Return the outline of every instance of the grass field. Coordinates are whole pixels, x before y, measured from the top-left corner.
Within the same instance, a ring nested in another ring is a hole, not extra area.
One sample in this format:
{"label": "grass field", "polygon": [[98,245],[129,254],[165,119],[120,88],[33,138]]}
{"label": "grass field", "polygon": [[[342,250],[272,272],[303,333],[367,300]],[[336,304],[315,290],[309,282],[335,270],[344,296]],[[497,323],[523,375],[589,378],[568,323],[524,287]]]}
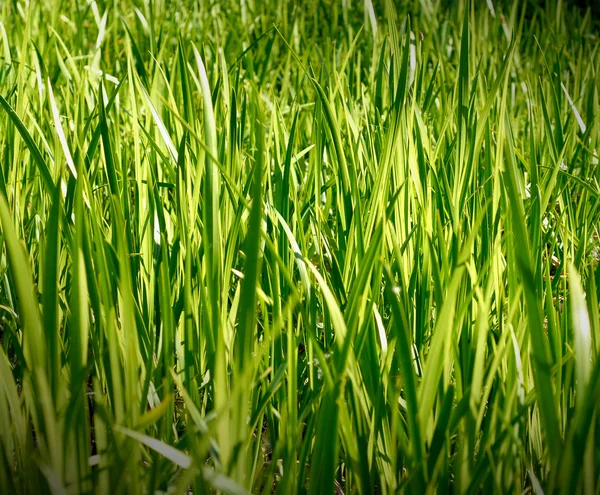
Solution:
{"label": "grass field", "polygon": [[261,494],[529,493],[600,494],[600,165],[600,14],[562,1],[477,1],[307,0],[303,1],[6,0],[0,8],[0,493],[256,493]]}

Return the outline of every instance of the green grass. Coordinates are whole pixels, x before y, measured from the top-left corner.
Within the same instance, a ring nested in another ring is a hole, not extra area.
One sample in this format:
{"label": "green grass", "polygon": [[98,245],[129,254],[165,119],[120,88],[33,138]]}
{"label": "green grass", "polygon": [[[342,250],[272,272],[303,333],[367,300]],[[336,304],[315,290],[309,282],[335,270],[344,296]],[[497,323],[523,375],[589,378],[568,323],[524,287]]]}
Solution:
{"label": "green grass", "polygon": [[600,18],[596,11],[579,9],[563,1],[456,1],[302,1],[31,1],[0,1],[0,493],[380,493],[600,493],[600,237]]}

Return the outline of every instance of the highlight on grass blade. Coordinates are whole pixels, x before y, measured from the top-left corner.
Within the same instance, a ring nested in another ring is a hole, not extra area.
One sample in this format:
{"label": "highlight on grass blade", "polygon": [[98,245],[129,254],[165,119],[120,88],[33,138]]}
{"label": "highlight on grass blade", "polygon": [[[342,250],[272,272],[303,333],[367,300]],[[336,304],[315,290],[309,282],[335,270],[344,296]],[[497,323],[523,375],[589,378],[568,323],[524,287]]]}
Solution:
{"label": "highlight on grass blade", "polygon": [[570,292],[570,306],[574,335],[574,348],[576,359],[576,367],[575,365],[578,396],[578,400],[582,400],[592,369],[592,346],[590,322],[585,296],[580,277],[573,263],[569,261],[568,270],[568,276]]}

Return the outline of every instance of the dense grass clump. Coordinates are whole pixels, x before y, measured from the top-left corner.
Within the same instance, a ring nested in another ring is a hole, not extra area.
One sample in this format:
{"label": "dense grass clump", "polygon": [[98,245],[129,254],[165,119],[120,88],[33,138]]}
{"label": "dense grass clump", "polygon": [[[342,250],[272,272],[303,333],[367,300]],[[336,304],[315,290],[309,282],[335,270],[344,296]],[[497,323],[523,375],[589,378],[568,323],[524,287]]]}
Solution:
{"label": "dense grass clump", "polygon": [[600,489],[600,237],[600,22],[595,11],[558,1],[393,1],[126,0],[13,0],[0,3],[0,493],[358,493],[598,493]]}

